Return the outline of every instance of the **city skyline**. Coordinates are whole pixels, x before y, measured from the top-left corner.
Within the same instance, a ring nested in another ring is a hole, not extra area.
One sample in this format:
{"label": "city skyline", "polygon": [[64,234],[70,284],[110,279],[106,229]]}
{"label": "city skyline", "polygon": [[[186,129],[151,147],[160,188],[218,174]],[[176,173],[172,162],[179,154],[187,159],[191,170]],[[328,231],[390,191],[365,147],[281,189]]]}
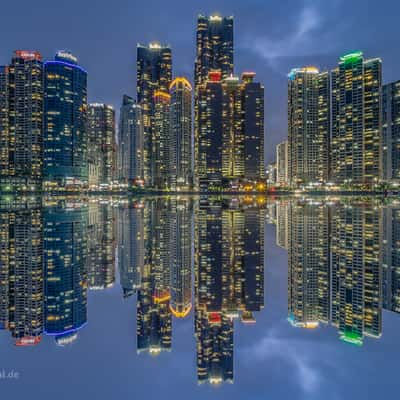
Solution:
{"label": "city skyline", "polygon": [[[78,38],[84,28],[83,20],[78,19],[76,29],[67,36],[64,30],[56,30],[53,35],[45,36],[46,29],[36,30],[24,38],[24,31],[33,25],[26,19],[25,28],[18,31],[11,42],[4,43],[0,55],[0,64],[7,64],[10,54],[17,48],[37,48],[48,60],[61,48],[68,48],[74,53],[89,72],[89,102],[99,101],[111,104],[118,110],[123,92],[135,98],[135,47],[138,42],[145,43],[155,40],[171,44],[174,54],[175,74],[187,76],[192,82],[193,72],[191,61],[194,57],[194,31],[196,15],[200,13],[211,14],[216,11],[223,15],[235,15],[235,72],[239,73],[251,65],[266,88],[266,163],[273,161],[275,146],[286,137],[286,75],[292,67],[311,64],[316,65],[322,70],[333,68],[339,55],[355,49],[362,49],[366,57],[377,55],[383,59],[383,84],[397,80],[396,67],[399,63],[398,56],[394,50],[394,24],[389,23],[396,13],[386,13],[382,10],[374,10],[374,20],[381,30],[362,24],[350,35],[352,17],[361,22],[368,11],[358,7],[358,17],[354,12],[358,2],[348,6],[345,14],[343,2],[338,1],[328,5],[317,2],[304,1],[284,15],[273,5],[264,11],[263,2],[254,2],[260,11],[254,15],[242,5],[223,2],[206,3],[199,8],[188,5],[181,7],[173,18],[179,18],[181,35],[171,29],[166,30],[166,24],[161,20],[150,29],[140,31],[140,23],[124,26],[106,35],[95,29],[89,32],[87,40],[81,42]],[[125,2],[121,2],[124,13],[116,9],[110,14],[123,20],[129,17],[138,18],[133,6]],[[13,29],[9,24],[17,12],[16,7],[9,4],[5,6],[5,23],[1,28],[7,36]],[[111,78],[110,72],[112,53],[118,60],[118,69],[121,73]],[[117,40],[118,46],[106,46],[108,53],[100,52],[98,45],[101,37],[107,44]],[[147,6],[141,6],[141,21],[155,17]],[[101,21],[105,16],[104,6],[101,2],[94,15]],[[43,15],[33,10],[39,21],[56,11],[50,7]],[[256,23],[264,17],[268,20],[267,24],[252,23],[254,17]],[[286,42],[287,50],[280,50],[277,44]],[[327,46],[322,46],[324,39],[329,39]],[[395,9],[399,6],[393,2],[388,2]],[[340,20],[342,24],[332,24],[336,20]],[[53,26],[51,22],[45,27],[49,29]],[[284,2],[282,9],[289,3]],[[128,12],[132,7],[132,15]]]}

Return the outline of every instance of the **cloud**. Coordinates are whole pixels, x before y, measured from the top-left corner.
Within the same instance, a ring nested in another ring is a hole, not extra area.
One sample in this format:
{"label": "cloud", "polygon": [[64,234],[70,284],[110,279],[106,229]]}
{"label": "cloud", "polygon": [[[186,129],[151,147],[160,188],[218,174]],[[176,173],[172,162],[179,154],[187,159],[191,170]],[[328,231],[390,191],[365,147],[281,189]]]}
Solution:
{"label": "cloud", "polygon": [[267,61],[270,67],[274,69],[278,69],[281,60],[285,58],[294,57],[301,57],[330,52],[333,41],[329,40],[332,32],[322,31],[328,25],[326,13],[315,5],[311,5],[307,2],[300,10],[298,14],[286,21],[272,21],[272,24],[281,23],[278,34],[270,35],[262,35],[251,33],[246,36],[241,44],[242,47],[255,53]]}
{"label": "cloud", "polygon": [[253,345],[241,350],[244,360],[253,363],[263,363],[268,360],[270,365],[282,365],[285,371],[292,371],[298,385],[305,394],[310,395],[317,392],[321,389],[325,379],[322,373],[325,367],[331,368],[330,361],[332,360],[333,352],[331,346],[324,342],[312,342],[312,340],[287,337],[285,338],[280,329],[276,328],[268,331],[266,335]]}

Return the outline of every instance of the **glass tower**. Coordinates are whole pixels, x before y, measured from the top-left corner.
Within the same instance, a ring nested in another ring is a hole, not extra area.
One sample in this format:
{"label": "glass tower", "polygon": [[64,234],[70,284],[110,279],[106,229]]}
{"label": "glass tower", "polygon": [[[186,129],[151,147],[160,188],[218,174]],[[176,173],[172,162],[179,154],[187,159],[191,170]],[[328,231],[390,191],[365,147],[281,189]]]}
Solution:
{"label": "glass tower", "polygon": [[46,62],[44,69],[44,92],[45,98],[44,107],[44,187],[48,189],[69,188],[74,187],[81,188],[87,186],[88,178],[87,139],[87,73],[78,64],[77,58],[67,51],[61,51],[55,56],[55,60]]}

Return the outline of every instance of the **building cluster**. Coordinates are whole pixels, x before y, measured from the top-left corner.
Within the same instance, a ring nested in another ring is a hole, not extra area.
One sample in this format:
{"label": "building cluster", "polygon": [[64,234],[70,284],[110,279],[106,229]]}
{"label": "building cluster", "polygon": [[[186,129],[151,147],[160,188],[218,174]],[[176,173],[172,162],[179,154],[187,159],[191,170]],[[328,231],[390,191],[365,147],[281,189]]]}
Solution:
{"label": "building cluster", "polygon": [[352,200],[335,202],[304,200],[280,200],[274,206],[277,245],[288,251],[288,320],[294,327],[314,329],[322,325],[332,325],[338,330],[340,339],[358,345],[362,345],[365,337],[378,338],[382,335],[382,309],[400,313],[400,285],[399,274],[400,270],[398,240],[400,210],[398,201],[378,206],[377,201]]}
{"label": "building cluster", "polygon": [[197,354],[197,373],[199,382],[218,383],[224,381],[233,381],[233,343],[234,321],[240,319],[244,324],[255,323],[255,315],[264,306],[264,202],[253,199],[239,200],[210,199],[201,203],[189,197],[157,198],[134,201],[111,201],[93,198],[89,201],[45,199],[44,203],[39,200],[4,200],[0,206],[0,330],[8,330],[17,346],[39,345],[44,335],[54,337],[57,344],[63,346],[74,343],[81,329],[88,323],[87,308],[88,290],[97,291],[113,287],[118,267],[123,298],[137,295],[137,353],[156,355],[172,349],[173,320],[185,318],[193,312]]}
{"label": "building cluster", "polygon": [[112,106],[100,103],[87,104],[87,72],[79,65],[76,57],[68,51],[58,51],[54,60],[44,62],[38,51],[15,51],[10,65],[0,68],[0,190],[5,191],[20,191],[109,190],[118,187],[143,187],[148,189],[174,191],[200,189],[205,190],[260,183],[264,176],[264,87],[255,81],[253,72],[244,72],[240,78],[234,75],[233,17],[198,16],[194,88],[186,77],[173,77],[173,60],[171,47],[155,42],[137,46],[137,94],[135,99],[127,95],[123,96],[117,133],[115,111]]}
{"label": "building cluster", "polygon": [[373,189],[380,185],[395,186],[400,183],[400,171],[399,167],[400,153],[400,81],[382,85],[382,62],[379,58],[365,59],[362,52],[355,52],[342,56],[337,67],[331,71],[320,72],[316,67],[294,68],[288,76],[288,139],[277,146],[276,163],[268,165],[268,180],[270,184],[294,189],[321,186],[346,188]]}

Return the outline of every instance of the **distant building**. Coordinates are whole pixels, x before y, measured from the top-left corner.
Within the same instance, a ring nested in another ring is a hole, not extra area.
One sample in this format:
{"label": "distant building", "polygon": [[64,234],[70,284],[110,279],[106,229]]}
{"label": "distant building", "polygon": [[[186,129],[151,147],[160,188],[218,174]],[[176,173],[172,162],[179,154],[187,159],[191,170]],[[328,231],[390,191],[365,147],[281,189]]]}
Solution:
{"label": "distant building", "polygon": [[49,190],[69,187],[84,188],[88,185],[87,132],[87,73],[78,64],[77,58],[67,51],[61,51],[56,54],[54,61],[45,62],[44,73],[44,132],[44,187]]}
{"label": "distant building", "polygon": [[144,139],[143,120],[141,108],[131,97],[124,95],[120,111],[120,118],[118,134],[118,180],[123,183],[137,184],[144,180]]}
{"label": "distant building", "polygon": [[89,105],[88,120],[88,138],[89,148],[88,152],[89,172],[89,186],[94,187],[107,187],[111,185],[116,175],[116,157],[115,152],[116,148],[115,139],[115,112],[112,106],[98,103],[93,103]]}
{"label": "distant building", "polygon": [[277,145],[276,150],[276,156],[277,174],[276,172],[277,178],[277,185],[285,187],[288,186],[289,182],[288,175],[289,171],[288,146],[288,141],[286,140]]}
{"label": "distant building", "polygon": [[266,172],[267,180],[267,184],[270,186],[275,186],[277,183],[277,164],[275,163],[270,163],[267,167]]}
{"label": "distant building", "polygon": [[400,81],[397,81],[383,86],[382,91],[383,114],[382,125],[382,178],[384,182],[400,184]]}

